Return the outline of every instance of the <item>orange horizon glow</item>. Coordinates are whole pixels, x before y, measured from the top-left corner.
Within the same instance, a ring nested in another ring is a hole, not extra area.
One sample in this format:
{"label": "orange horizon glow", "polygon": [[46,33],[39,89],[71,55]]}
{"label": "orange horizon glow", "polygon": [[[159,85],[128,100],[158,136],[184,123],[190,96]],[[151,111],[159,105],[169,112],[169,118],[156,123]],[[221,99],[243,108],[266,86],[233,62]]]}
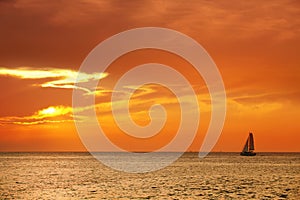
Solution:
{"label": "orange horizon glow", "polygon": [[[88,95],[95,94],[95,107],[100,123],[113,143],[129,151],[152,151],[165,145],[173,138],[179,125],[180,111],[176,97],[168,89],[158,85],[150,84],[137,88],[130,83],[126,86],[128,90],[136,90],[130,101],[130,112],[132,119],[138,124],[145,127],[150,121],[148,109],[156,102],[164,105],[168,115],[166,125],[156,136],[144,140],[127,137],[117,126],[112,118],[110,100],[116,81],[127,71],[135,66],[147,63],[160,63],[171,66],[185,76],[191,84],[197,95],[200,112],[200,125],[195,140],[187,151],[198,151],[201,145],[209,124],[211,115],[211,105],[210,98],[206,85],[190,64],[180,57],[167,52],[149,49],[131,52],[120,57],[111,64],[105,73],[81,74],[80,83],[102,79],[95,92],[84,88],[78,88],[74,86],[80,65],[91,50],[102,41],[115,34],[133,28],[152,26],[170,28],[181,32],[193,38],[205,48],[217,65],[224,81],[227,98],[227,115],[222,133],[213,151],[232,152],[241,151],[249,132],[253,132],[257,152],[300,152],[300,124],[298,123],[300,111],[300,61],[299,57],[300,47],[300,9],[298,2],[288,0],[267,2],[263,3],[259,1],[244,2],[236,1],[229,2],[205,1],[190,2],[154,1],[141,2],[137,1],[118,3],[110,1],[87,1],[79,7],[67,2],[60,3],[52,2],[42,3],[22,0],[0,2],[1,23],[0,68],[1,95],[0,126],[0,152],[35,151],[87,151],[81,142],[74,123],[72,103],[72,90],[77,89]],[[81,107],[82,112],[93,107]]]}

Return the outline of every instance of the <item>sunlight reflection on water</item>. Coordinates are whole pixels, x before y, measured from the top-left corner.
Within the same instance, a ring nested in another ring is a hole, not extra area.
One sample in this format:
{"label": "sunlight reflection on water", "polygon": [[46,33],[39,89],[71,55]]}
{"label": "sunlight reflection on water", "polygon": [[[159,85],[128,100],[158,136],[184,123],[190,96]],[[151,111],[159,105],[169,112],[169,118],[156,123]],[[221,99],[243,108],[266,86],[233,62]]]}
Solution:
{"label": "sunlight reflection on water", "polygon": [[[138,199],[149,198],[191,198],[226,198],[240,199],[257,198],[285,198],[296,199],[300,191],[300,154],[278,154],[262,153],[255,157],[242,157],[235,153],[212,153],[204,159],[199,159],[196,153],[187,153],[170,166],[155,172],[140,174],[131,174],[112,170],[100,163],[88,153],[0,153],[0,199],[36,199],[40,197],[44,199],[80,199],[85,198],[89,199],[122,198]],[[109,159],[113,153],[101,153]],[[168,157],[168,153],[162,153],[162,157]],[[123,154],[119,156],[127,156]]]}

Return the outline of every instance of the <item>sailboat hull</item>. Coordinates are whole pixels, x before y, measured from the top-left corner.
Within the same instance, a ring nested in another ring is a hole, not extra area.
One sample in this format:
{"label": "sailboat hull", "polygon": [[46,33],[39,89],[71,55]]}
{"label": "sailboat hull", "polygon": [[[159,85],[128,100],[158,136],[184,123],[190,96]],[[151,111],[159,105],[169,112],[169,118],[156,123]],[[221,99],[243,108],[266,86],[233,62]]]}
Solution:
{"label": "sailboat hull", "polygon": [[257,154],[253,152],[241,152],[240,155],[243,156],[254,156]]}

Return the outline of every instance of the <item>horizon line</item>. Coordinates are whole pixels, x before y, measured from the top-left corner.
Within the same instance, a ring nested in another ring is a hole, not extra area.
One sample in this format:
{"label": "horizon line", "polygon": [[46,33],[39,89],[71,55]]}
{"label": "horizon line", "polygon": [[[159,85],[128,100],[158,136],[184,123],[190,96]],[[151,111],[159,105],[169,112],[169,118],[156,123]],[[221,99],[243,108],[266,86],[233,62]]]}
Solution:
{"label": "horizon line", "polygon": [[[0,151],[0,153],[91,153],[89,154],[96,153],[149,153],[152,151],[134,151],[130,152],[114,151],[95,151],[91,152],[87,151]],[[240,153],[240,151],[213,151],[209,152],[191,151],[183,151],[185,152],[179,151],[164,151],[162,152],[154,152],[157,153]],[[256,151],[256,153],[300,153],[300,151]]]}

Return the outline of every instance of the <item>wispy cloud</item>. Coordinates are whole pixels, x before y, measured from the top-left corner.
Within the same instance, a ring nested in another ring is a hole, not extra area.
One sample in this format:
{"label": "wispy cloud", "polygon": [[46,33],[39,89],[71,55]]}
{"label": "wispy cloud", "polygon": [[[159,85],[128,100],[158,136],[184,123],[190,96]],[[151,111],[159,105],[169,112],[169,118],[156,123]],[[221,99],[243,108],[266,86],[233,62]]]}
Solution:
{"label": "wispy cloud", "polygon": [[[148,110],[151,106],[156,104],[160,104],[164,106],[179,106],[179,96],[182,104],[194,105],[193,97],[187,91],[185,86],[181,85],[176,85],[177,93],[178,97],[175,94],[161,86],[156,84],[147,84],[140,87],[132,85],[123,86],[122,90],[118,91],[110,91],[113,93],[117,93],[116,97],[117,96],[114,100],[114,111],[118,113],[118,114],[127,113],[127,106],[129,103],[131,114],[135,114],[149,112]],[[208,93],[202,93],[200,94],[196,94],[196,98],[198,99],[198,104],[201,108],[201,112],[211,112],[211,105],[210,98]],[[112,103],[110,98],[105,102],[101,101],[101,103],[95,105],[96,111],[102,114],[109,114],[112,108]],[[128,93],[132,94],[128,100]]]}
{"label": "wispy cloud", "polygon": [[83,82],[96,81],[104,78],[108,76],[108,73],[94,73],[90,74],[68,69],[46,68],[42,69],[28,68],[17,68],[13,69],[5,68],[0,68],[0,75],[5,76],[9,76],[16,77],[22,79],[55,79],[53,80],[48,80],[41,84],[35,84],[42,87],[51,88],[55,88],[76,89],[80,89],[90,93],[90,89],[78,87],[73,84],[76,82]]}

